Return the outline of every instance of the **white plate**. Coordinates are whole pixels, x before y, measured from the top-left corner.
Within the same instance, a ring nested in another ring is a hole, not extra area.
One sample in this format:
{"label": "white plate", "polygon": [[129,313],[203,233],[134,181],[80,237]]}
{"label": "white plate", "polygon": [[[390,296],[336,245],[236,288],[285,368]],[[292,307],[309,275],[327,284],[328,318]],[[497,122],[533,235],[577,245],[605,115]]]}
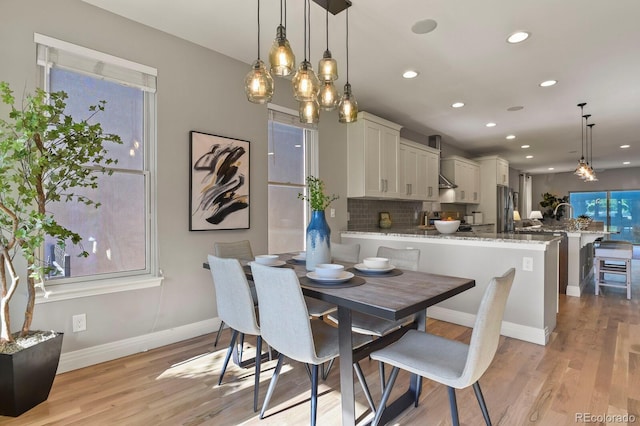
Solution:
{"label": "white plate", "polygon": [[286,264],[286,262],[281,260],[279,260],[269,265],[264,265],[253,261],[246,263],[250,266],[255,263],[255,264],[265,266],[278,267],[282,266]]}
{"label": "white plate", "polygon": [[295,255],[297,256],[293,256],[292,259],[297,262],[302,263],[306,262],[306,257],[301,256],[299,255]]}
{"label": "white plate", "polygon": [[320,277],[314,272],[308,272],[306,275],[308,278],[314,281],[330,283],[340,283],[345,282],[354,277],[354,273],[343,271],[339,277],[335,278],[328,278]]}
{"label": "white plate", "polygon": [[361,264],[355,264],[354,267],[356,270],[367,273],[384,273],[392,271],[396,267],[393,265],[389,265],[389,267],[385,268],[371,268],[367,267],[364,263],[359,263]]}

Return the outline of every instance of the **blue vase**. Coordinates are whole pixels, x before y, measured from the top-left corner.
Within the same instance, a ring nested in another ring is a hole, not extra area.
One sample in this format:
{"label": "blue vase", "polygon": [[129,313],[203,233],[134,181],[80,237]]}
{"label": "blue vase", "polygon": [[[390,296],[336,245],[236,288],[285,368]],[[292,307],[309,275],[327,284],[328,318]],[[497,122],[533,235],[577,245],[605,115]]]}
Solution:
{"label": "blue vase", "polygon": [[310,221],[306,231],[306,269],[309,271],[314,271],[317,264],[327,263],[331,263],[330,236],[331,232],[325,217],[325,211],[313,210]]}

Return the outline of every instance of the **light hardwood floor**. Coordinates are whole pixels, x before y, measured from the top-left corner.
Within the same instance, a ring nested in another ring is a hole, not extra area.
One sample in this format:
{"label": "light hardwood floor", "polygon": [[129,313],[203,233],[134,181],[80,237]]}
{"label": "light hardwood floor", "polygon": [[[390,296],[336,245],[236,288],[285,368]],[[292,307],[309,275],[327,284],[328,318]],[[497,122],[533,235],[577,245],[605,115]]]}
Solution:
{"label": "light hardwood floor", "polygon": [[[225,330],[218,348],[213,348],[214,333],[147,352],[59,375],[47,401],[16,419],[0,417],[0,425],[240,425],[306,425],[309,417],[309,380],[302,364],[286,363],[266,417],[262,422],[252,410],[253,370],[230,367],[222,386],[217,386],[219,371],[231,333]],[[634,298],[628,302],[622,289],[606,289],[604,296],[594,297],[592,284],[582,298],[561,296],[557,327],[546,347],[503,337],[493,363],[480,381],[494,425],[573,425],[581,423],[576,416],[635,415],[635,421],[628,424],[640,424],[640,261],[634,259]],[[446,388],[425,380],[419,407],[410,409],[394,420],[393,425],[451,425]],[[337,364],[327,380],[320,385],[318,425],[340,425],[340,402]],[[472,390],[466,389],[457,392],[461,423],[465,425],[482,425],[483,421]],[[465,341],[470,338],[470,329],[430,319],[427,326],[430,332]],[[362,365],[376,402],[380,397],[376,362],[364,360]],[[261,376],[260,403],[264,398],[275,362],[265,363]],[[356,383],[357,412],[363,421],[369,414],[366,401]],[[407,384],[407,374],[401,373],[395,388],[398,392]],[[626,424],[610,416],[608,424]]]}

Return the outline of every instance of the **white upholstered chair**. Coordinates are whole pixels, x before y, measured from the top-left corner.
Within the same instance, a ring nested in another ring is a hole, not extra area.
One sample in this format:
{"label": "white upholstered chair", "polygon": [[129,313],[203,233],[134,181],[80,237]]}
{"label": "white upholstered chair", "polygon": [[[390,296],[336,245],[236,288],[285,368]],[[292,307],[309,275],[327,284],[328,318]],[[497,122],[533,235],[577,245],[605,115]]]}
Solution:
{"label": "white upholstered chair", "polygon": [[[245,261],[250,261],[254,259],[254,257],[249,240],[239,240],[241,241],[225,242],[214,242],[214,256],[222,258],[232,258]],[[221,321],[214,343],[214,347],[217,347],[218,342],[225,323]],[[254,304],[257,304],[257,297],[253,283],[249,283]]]}
{"label": "white upholstered chair", "polygon": [[391,264],[400,269],[405,269],[414,271],[418,271],[420,256],[420,250],[411,248],[405,249],[399,249],[382,246],[380,246],[377,251],[377,256],[380,257],[388,258]]}
{"label": "white upholstered chair", "polygon": [[371,354],[371,359],[394,366],[372,425],[378,425],[400,368],[410,372],[445,385],[448,387],[452,421],[454,426],[459,424],[455,390],[472,386],[487,425],[491,425],[489,414],[478,381],[492,362],[498,346],[502,321],[506,303],[515,276],[515,269],[511,268],[503,276],[493,278],[485,291],[477,313],[471,339],[468,345],[458,341],[415,330],[411,330],[396,342]]}
{"label": "white upholstered chair", "polygon": [[331,250],[331,257],[335,260],[353,263],[359,263],[360,248],[360,244],[344,244],[331,242],[330,246]]}
{"label": "white upholstered chair", "polygon": [[257,335],[255,362],[254,405],[254,412],[257,410],[262,342],[261,331],[257,321],[255,306],[245,274],[242,267],[237,259],[223,259],[209,254],[208,260],[216,292],[216,298],[218,315],[233,331],[232,336],[222,368],[218,384],[221,384],[235,344],[239,334]]}
{"label": "white upholstered chair", "polygon": [[[253,264],[251,266],[259,302],[261,331],[263,338],[280,354],[259,417],[263,418],[276,385],[285,355],[291,359],[311,366],[311,409],[310,424],[315,426],[317,413],[317,390],[319,365],[338,356],[339,352],[338,337],[338,329],[318,319],[310,319],[299,282],[294,270],[287,268],[276,268]],[[364,336],[353,335],[354,348],[371,340]]]}

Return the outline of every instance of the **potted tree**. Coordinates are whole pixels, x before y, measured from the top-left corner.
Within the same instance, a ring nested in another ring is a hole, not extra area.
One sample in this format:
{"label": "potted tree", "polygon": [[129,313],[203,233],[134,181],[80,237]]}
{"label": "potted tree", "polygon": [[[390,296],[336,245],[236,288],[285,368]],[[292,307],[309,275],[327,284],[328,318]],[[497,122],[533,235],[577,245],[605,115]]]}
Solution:
{"label": "potted tree", "polygon": [[[105,101],[90,107],[86,120],[77,121],[65,113],[67,95],[63,92],[47,93],[40,89],[24,96],[20,107],[16,107],[14,96],[7,83],[0,81],[0,98],[9,110],[8,119],[0,118],[0,389],[0,415],[17,416],[48,398],[58,364],[62,341],[62,333],[35,331],[31,330],[37,286],[44,290],[44,279],[48,267],[40,255],[45,236],[50,234],[61,246],[68,242],[79,244],[81,236],[57,222],[47,210],[48,203],[57,201],[78,202],[97,207],[100,205],[85,196],[73,192],[76,188],[97,188],[98,173],[107,171],[104,167],[116,163],[108,155],[105,143],[122,143],[117,135],[105,133],[100,124],[95,122],[95,115],[104,110]],[[22,285],[26,286],[27,299],[22,326],[18,328],[11,322],[9,306],[12,298]]]}

